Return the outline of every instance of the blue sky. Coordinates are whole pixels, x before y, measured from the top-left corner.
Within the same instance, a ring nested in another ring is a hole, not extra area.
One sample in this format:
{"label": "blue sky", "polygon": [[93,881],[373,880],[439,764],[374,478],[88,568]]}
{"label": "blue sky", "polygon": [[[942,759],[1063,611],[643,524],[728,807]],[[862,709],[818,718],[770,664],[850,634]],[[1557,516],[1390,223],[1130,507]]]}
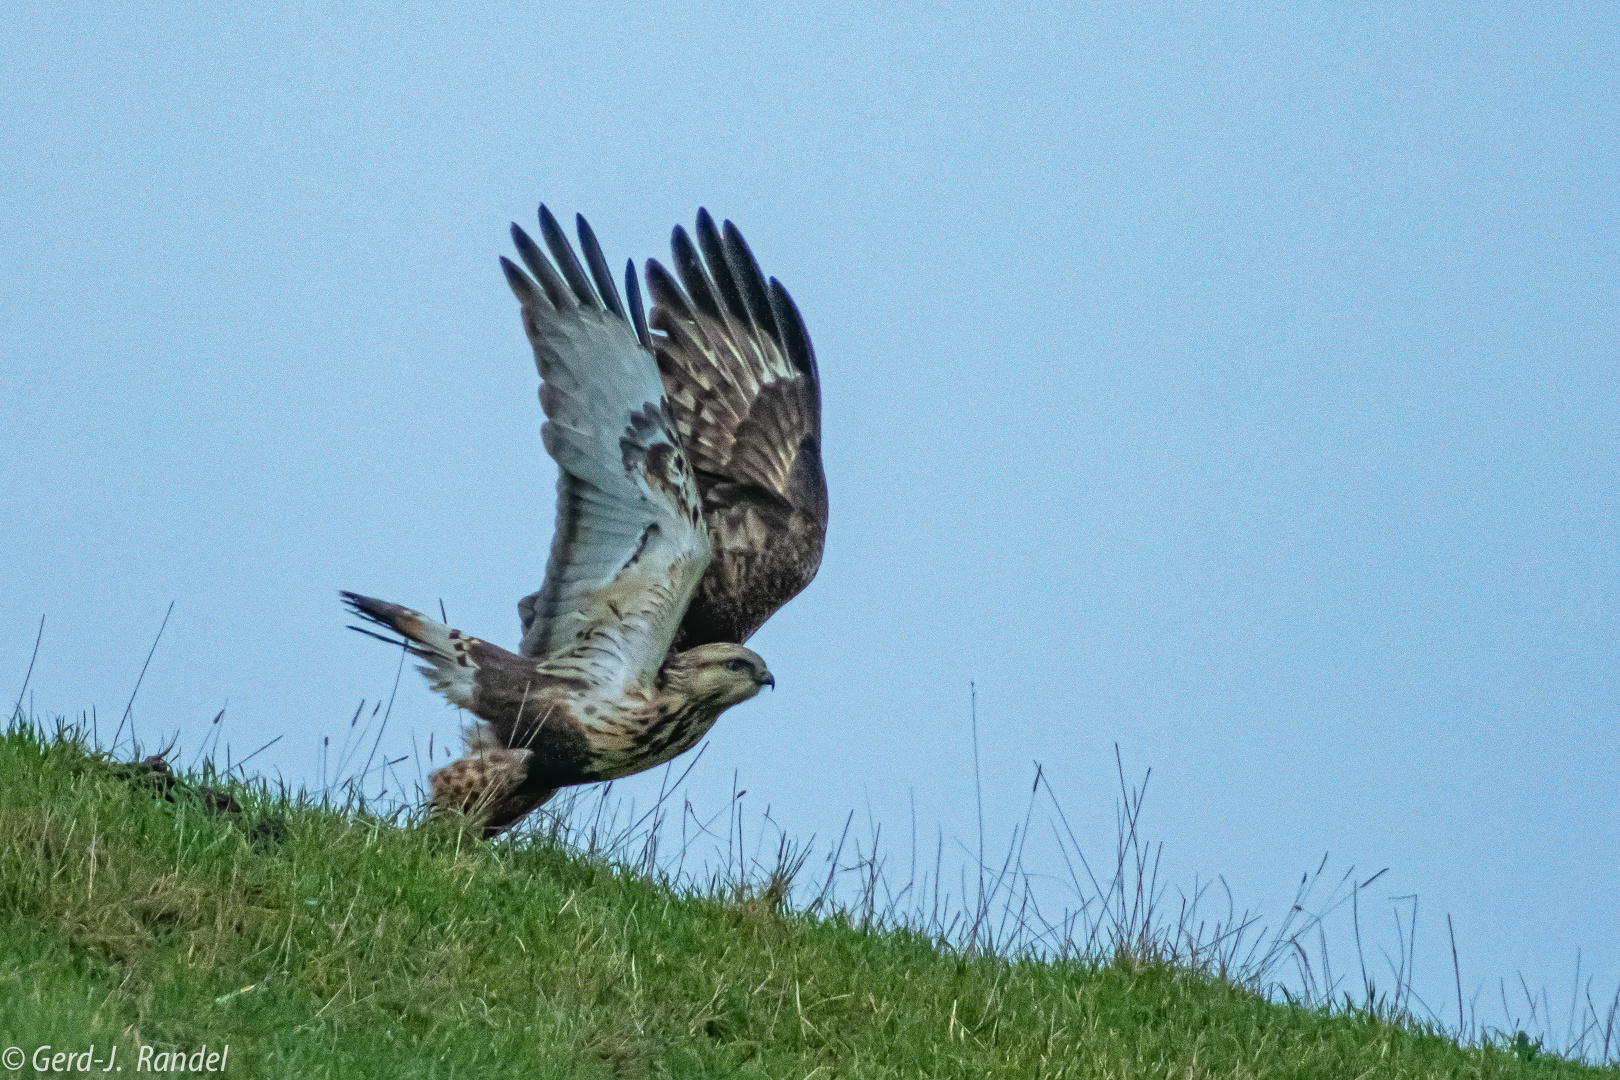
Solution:
{"label": "blue sky", "polygon": [[[191,747],[223,704],[236,752],[284,735],[259,761],[314,783],[320,742],[391,686],[398,656],[345,628],[340,587],[449,613],[456,626],[508,645],[517,641],[516,599],[539,585],[552,524],[554,469],[540,447],[533,363],[498,265],[509,220],[532,224],[536,202],[590,218],[611,260],[666,256],[669,229],[703,207],[735,221],[802,308],[821,362],[832,525],[820,578],[754,639],[780,689],[725,716],[692,780],[694,802],[724,803],[735,771],[751,802],[802,836],[835,832],[853,807],[906,832],[912,795],[925,829],[974,832],[968,682],[976,682],[991,842],[1019,818],[1037,760],[1095,852],[1112,851],[1116,742],[1129,775],[1155,770],[1144,821],[1177,884],[1224,874],[1239,902],[1280,915],[1301,872],[1318,865],[1391,868],[1373,899],[1418,894],[1418,988],[1439,1007],[1452,994],[1443,914],[1453,915],[1468,994],[1519,973],[1566,998],[1577,951],[1600,992],[1620,981],[1620,759],[1616,752],[1620,429],[1617,30],[1613,6],[1272,5],[826,6],[405,5],[350,9],[12,4],[0,32],[0,149],[9,237],[0,252],[0,477],[7,495],[0,673],[20,687],[41,613],[46,629],[28,693],[37,713],[119,715],[170,600],[176,609],[133,709],[143,740],[178,731]],[[390,738],[454,739],[456,715],[411,676],[400,687]]]}

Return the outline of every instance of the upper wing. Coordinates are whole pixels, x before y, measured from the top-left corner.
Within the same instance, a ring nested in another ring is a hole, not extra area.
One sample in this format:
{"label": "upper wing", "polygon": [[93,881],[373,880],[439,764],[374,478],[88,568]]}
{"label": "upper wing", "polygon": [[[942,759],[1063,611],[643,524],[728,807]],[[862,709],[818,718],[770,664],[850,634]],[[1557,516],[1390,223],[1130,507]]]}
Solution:
{"label": "upper wing", "polygon": [[767,284],[742,236],[728,220],[720,232],[705,209],[696,218],[701,257],[682,227],[674,229],[672,245],[675,266],[685,289],[654,259],[646,264],[647,283],[654,302],[650,323],[662,335],[651,340],[680,438],[695,466],[714,555],[681,624],[675,647],[686,648],[712,641],[743,642],[780,607],[811,582],[820,564],[828,511],[826,485],[820,455],[820,391],[814,352],[796,307],[776,278]]}
{"label": "upper wing", "polygon": [[[693,472],[679,440],[653,357],[642,345],[626,316],[596,240],[582,217],[578,219],[580,237],[595,283],[594,288],[552,215],[540,207],[541,229],[556,268],[517,225],[512,226],[514,241],[533,278],[503,257],[502,266],[518,300],[541,377],[540,401],[548,419],[542,430],[544,445],[559,467],[557,524],[543,587],[520,602],[523,655],[575,664],[601,684],[650,686],[664,659],[692,593],[712,556]],[[632,302],[640,307],[631,276]]]}

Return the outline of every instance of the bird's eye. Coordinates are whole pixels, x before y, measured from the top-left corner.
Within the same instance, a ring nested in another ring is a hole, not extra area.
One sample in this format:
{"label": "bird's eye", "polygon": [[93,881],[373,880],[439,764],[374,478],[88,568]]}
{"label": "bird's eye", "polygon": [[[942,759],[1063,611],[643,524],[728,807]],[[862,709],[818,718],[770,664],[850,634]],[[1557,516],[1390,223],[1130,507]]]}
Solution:
{"label": "bird's eye", "polygon": [[730,670],[736,672],[743,672],[751,669],[751,665],[749,661],[743,658],[732,658],[726,662],[726,667]]}

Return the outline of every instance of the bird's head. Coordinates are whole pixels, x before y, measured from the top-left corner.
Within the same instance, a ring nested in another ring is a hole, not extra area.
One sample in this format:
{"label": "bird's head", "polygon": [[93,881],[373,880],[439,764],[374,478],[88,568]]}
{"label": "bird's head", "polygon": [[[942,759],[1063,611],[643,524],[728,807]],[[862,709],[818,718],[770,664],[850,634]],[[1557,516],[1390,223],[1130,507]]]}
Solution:
{"label": "bird's head", "polygon": [[754,697],[763,686],[775,686],[774,678],[759,655],[740,645],[728,643],[710,643],[680,652],[666,668],[666,674],[673,686],[690,699],[725,708]]}

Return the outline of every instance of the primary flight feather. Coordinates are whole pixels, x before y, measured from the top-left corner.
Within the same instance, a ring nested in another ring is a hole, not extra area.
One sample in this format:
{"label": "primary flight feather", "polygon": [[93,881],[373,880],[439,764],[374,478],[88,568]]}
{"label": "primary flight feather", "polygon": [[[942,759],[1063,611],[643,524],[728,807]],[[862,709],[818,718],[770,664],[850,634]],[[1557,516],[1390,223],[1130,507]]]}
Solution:
{"label": "primary flight feather", "polygon": [[511,233],[526,270],[502,258],[542,378],[543,445],[559,467],[557,525],[542,587],[519,603],[523,640],[515,654],[393,604],[346,592],[343,599],[359,614],[402,635],[435,689],[479,718],[464,757],[432,775],[434,805],[479,814],[491,834],[517,821],[564,786],[619,777],[661,764],[697,743],[724,710],[775,683],[763,660],[742,644],[772,613],[809,583],[819,566],[827,517],[826,486],[821,466],[819,384],[814,355],[797,310],[777,280],[765,281],[745,242],[729,221],[719,231],[705,210],[698,214],[700,258],[684,230],[676,228],[672,244],[680,284],[652,259],[645,270],[655,306],[646,320],[633,264],[626,269],[627,311],[588,223],[576,219],[588,272],[548,209],[540,207],[540,229],[551,259],[514,223]]}

